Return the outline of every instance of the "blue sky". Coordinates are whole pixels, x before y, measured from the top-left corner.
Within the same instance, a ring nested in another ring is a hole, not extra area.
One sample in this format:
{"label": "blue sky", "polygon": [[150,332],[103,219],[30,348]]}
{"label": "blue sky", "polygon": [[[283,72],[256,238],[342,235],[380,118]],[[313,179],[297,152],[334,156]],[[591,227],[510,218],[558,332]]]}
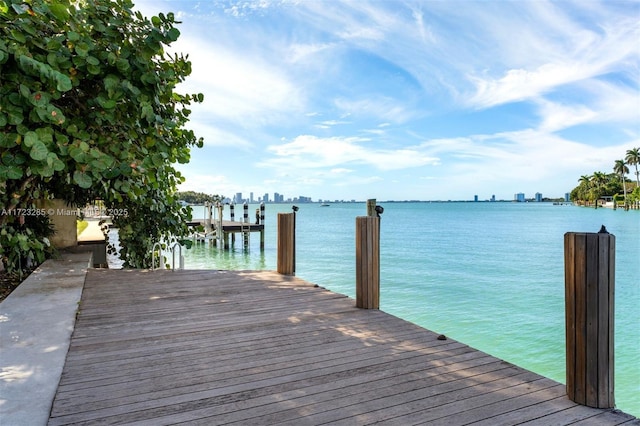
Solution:
{"label": "blue sky", "polygon": [[180,189],[230,196],[238,192],[256,197],[277,192],[288,198],[303,195],[314,199],[449,200],[490,199],[512,199],[515,192],[557,197],[577,186],[579,176],[597,171],[611,172],[615,160],[624,158],[626,150],[640,146],[640,2],[636,1],[389,1],[293,0],[220,1],[137,1],[135,6],[147,16],[173,11],[180,21],[181,37],[171,49],[188,54],[194,71],[179,91],[205,94],[205,103],[194,107],[189,127],[205,140],[205,148],[193,150],[191,163],[178,167],[187,179]]}

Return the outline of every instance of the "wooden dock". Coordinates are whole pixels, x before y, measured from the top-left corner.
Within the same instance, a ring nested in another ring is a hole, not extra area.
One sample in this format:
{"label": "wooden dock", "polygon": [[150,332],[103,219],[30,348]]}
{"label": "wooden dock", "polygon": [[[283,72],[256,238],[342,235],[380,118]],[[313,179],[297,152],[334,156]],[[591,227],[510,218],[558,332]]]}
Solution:
{"label": "wooden dock", "polygon": [[449,339],[440,341],[437,334],[377,310],[356,309],[354,300],[290,276],[258,271],[159,271],[89,270],[71,345],[51,413],[49,425],[80,424],[191,425],[318,425],[327,423],[349,425],[380,424],[505,425],[519,424],[546,425],[640,425],[639,420],[618,411],[594,409],[572,403],[565,395],[565,386]]}
{"label": "wooden dock", "polygon": [[241,234],[244,238],[243,245],[248,246],[248,237],[250,233],[260,232],[260,247],[264,250],[264,232],[265,228],[264,223],[253,223],[227,220],[217,221],[213,221],[210,225],[210,229],[207,229],[207,222],[204,220],[194,220],[187,223],[188,226],[193,228],[201,226],[205,227],[205,232],[201,233],[195,231],[193,236],[197,239],[209,239],[213,241],[220,241],[221,248],[230,249],[229,236],[235,241],[235,234]]}

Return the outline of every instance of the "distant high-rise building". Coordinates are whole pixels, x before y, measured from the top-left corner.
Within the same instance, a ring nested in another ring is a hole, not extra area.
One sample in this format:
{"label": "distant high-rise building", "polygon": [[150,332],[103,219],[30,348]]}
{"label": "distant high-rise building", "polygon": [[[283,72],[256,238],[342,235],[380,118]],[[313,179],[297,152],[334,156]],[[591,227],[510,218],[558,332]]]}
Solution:
{"label": "distant high-rise building", "polygon": [[236,193],[234,200],[237,204],[239,204],[243,203],[243,197],[241,192],[237,192],[239,193]]}
{"label": "distant high-rise building", "polygon": [[262,200],[264,203],[268,203],[269,201],[269,194],[267,193],[265,193]]}
{"label": "distant high-rise building", "polygon": [[254,203],[254,193],[252,192],[250,192],[249,202],[252,203]]}
{"label": "distant high-rise building", "polygon": [[523,193],[518,193],[514,195],[514,201],[520,202],[524,202],[525,200],[525,194]]}
{"label": "distant high-rise building", "polygon": [[541,202],[542,200],[542,194],[538,192],[535,195],[535,201],[537,202]]}
{"label": "distant high-rise building", "polygon": [[474,195],[474,202],[478,202],[478,197],[479,199],[478,195]]}
{"label": "distant high-rise building", "polygon": [[570,202],[570,193],[565,193],[565,202]]}
{"label": "distant high-rise building", "polygon": [[496,200],[496,199],[495,195],[492,195],[490,200],[493,202],[497,201]]}

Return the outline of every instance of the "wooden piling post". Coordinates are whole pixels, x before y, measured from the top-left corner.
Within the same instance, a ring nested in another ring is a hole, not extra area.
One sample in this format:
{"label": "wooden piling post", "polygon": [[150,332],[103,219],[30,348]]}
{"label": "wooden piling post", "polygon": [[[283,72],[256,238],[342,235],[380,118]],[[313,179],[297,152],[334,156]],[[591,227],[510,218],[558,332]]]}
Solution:
{"label": "wooden piling post", "polygon": [[278,213],[277,218],[277,272],[284,275],[295,275],[295,213]]}
{"label": "wooden piling post", "polygon": [[615,276],[615,236],[606,232],[604,225],[599,233],[575,233],[569,232],[564,235],[565,281],[566,360],[566,391],[569,398],[576,403],[597,408],[614,408],[614,298]]}
{"label": "wooden piling post", "polygon": [[263,201],[260,205],[260,224],[262,224],[262,228],[260,232],[260,249],[264,251],[265,245],[265,205]]}
{"label": "wooden piling post", "polygon": [[[244,249],[248,249],[249,245],[250,228],[249,219],[248,207],[248,203],[245,201],[243,205],[243,224],[242,229],[244,230],[243,233],[243,245]],[[245,229],[244,231],[245,227],[246,225],[246,231]]]}
{"label": "wooden piling post", "polygon": [[[233,201],[229,204],[230,210],[230,219],[233,223],[235,220],[235,202]],[[232,233],[231,236],[231,242],[234,246],[235,244],[235,233]]]}
{"label": "wooden piling post", "polygon": [[217,202],[216,206],[218,215],[217,219],[216,230],[216,238],[218,241],[218,247],[223,248],[229,248],[223,246],[224,242],[223,241],[223,228],[222,224],[223,216],[223,211],[224,207],[221,202]]}
{"label": "wooden piling post", "polygon": [[376,216],[376,209],[375,211],[376,203],[376,199],[368,199],[367,202],[367,216]]}
{"label": "wooden piling post", "polygon": [[380,271],[379,240],[380,218],[376,216],[362,216],[356,218],[356,307],[366,309],[379,309]]}

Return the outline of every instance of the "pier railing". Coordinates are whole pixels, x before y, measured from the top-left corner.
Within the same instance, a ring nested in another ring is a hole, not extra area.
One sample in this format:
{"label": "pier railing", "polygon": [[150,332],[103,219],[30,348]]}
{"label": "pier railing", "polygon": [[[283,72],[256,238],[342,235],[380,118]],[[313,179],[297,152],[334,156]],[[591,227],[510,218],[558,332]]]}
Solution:
{"label": "pier railing", "polygon": [[[163,241],[154,243],[151,251],[152,265],[151,270],[164,269],[165,264],[165,260],[162,249],[167,248],[167,252],[171,252],[171,269],[176,271],[176,249],[177,247],[178,259],[178,269],[184,269],[184,257],[182,254],[182,245],[177,239],[173,238],[168,242]],[[158,259],[158,264],[156,267],[156,259]]]}

